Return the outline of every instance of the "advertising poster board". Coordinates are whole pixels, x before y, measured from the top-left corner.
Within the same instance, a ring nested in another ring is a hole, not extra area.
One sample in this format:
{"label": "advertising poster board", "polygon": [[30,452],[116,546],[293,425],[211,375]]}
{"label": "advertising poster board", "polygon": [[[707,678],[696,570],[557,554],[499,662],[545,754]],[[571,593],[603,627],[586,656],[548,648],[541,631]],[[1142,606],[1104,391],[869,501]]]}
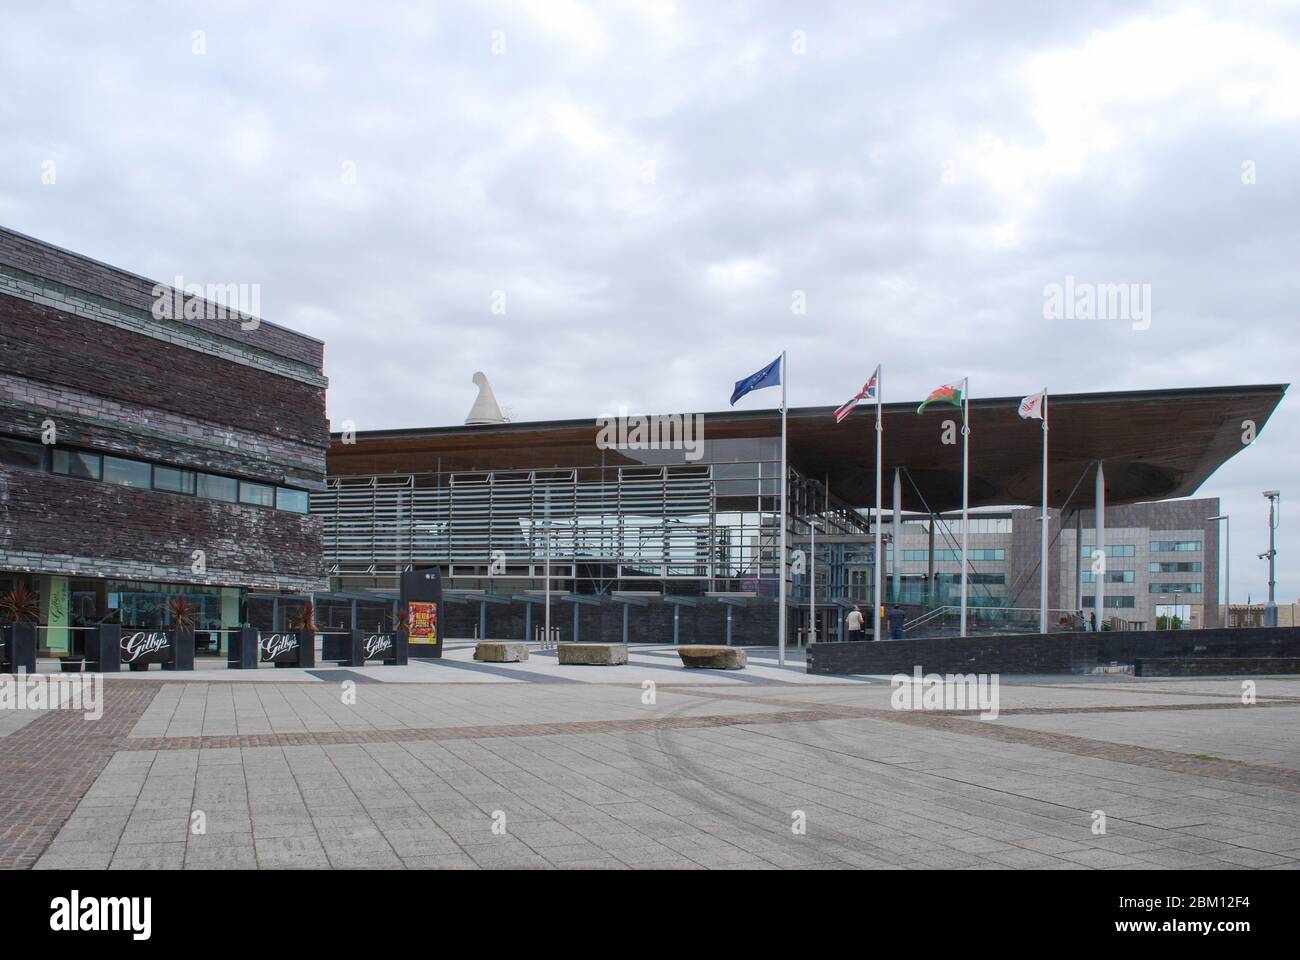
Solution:
{"label": "advertising poster board", "polygon": [[401,629],[406,633],[408,644],[407,649],[409,657],[441,658],[443,646],[439,615],[442,597],[440,574],[437,566],[404,572],[401,579],[399,611]]}

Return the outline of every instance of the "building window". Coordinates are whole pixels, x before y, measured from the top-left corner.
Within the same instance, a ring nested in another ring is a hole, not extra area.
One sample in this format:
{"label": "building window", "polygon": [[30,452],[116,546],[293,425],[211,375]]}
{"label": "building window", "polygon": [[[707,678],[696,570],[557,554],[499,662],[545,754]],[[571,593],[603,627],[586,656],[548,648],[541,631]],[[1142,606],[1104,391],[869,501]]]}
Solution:
{"label": "building window", "polygon": [[[1135,572],[1131,570],[1125,570],[1121,571],[1107,571],[1105,577],[1105,583],[1131,583],[1135,582]],[[1082,574],[1082,581],[1086,583],[1092,583],[1096,581],[1096,574],[1089,571]]]}
{"label": "building window", "polygon": [[115,457],[107,456],[103,458],[103,481],[124,486],[138,488],[148,488],[151,483],[151,466],[147,463]]}
{"label": "building window", "polygon": [[101,459],[99,455],[64,449],[53,450],[52,469],[54,473],[75,477],[98,480],[101,474]]}
{"label": "building window", "polygon": [[[1105,556],[1110,557],[1134,557],[1136,554],[1136,545],[1116,544],[1105,546]],[[1092,555],[1094,548],[1091,544],[1084,544],[1081,549],[1081,556],[1088,557]]]}
{"label": "building window", "polygon": [[1202,546],[1200,541],[1151,541],[1150,546],[1150,552],[1199,552]]}
{"label": "building window", "polygon": [[227,502],[236,502],[238,498],[238,481],[232,478],[225,477],[208,474],[198,474],[197,479],[197,490],[198,496]]}
{"label": "building window", "polygon": [[171,492],[193,495],[196,490],[196,474],[192,471],[156,465],[153,469],[153,483],[154,489]]}
{"label": "building window", "polygon": [[1149,572],[1156,573],[1202,573],[1202,561],[1189,561],[1187,562],[1150,562],[1149,567]]}
{"label": "building window", "polygon": [[[968,548],[968,557],[970,561],[1005,561],[1005,550],[1001,548]],[[961,551],[952,549],[936,549],[935,554],[935,562],[958,562],[961,558]],[[902,560],[906,562],[926,562],[928,558],[928,550],[905,550],[901,550]]]}
{"label": "building window", "polygon": [[281,487],[276,489],[276,509],[304,514],[308,512],[309,497],[306,491]]}
{"label": "building window", "polygon": [[0,438],[0,466],[23,469],[43,470],[45,447],[41,444],[10,438]]}
{"label": "building window", "polygon": [[1152,583],[1149,586],[1149,592],[1153,594],[1202,593],[1202,585],[1198,583],[1168,583],[1164,584]]}
{"label": "building window", "polygon": [[275,501],[275,488],[269,485],[240,481],[239,486],[239,502],[247,504],[270,507],[274,507]]}
{"label": "building window", "polygon": [[[1110,608],[1127,609],[1136,607],[1136,598],[1132,596],[1106,596],[1104,599],[1104,608]],[[1095,596],[1085,595],[1082,599],[1082,605],[1085,610],[1089,608],[1095,607]]]}

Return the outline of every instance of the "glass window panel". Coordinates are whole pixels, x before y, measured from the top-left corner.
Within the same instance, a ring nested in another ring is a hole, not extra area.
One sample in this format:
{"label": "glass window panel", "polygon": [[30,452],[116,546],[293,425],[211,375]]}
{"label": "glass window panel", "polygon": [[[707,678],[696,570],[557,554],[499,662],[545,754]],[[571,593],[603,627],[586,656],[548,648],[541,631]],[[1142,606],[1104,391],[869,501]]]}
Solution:
{"label": "glass window panel", "polygon": [[138,488],[148,488],[151,484],[151,468],[150,464],[138,461],[108,456],[103,458],[103,480],[109,483]]}
{"label": "glass window panel", "polygon": [[229,502],[236,502],[238,494],[238,481],[232,478],[217,476],[209,474],[199,474],[197,478],[197,491],[199,496],[207,498]]}
{"label": "glass window panel", "polygon": [[307,513],[309,498],[306,491],[280,487],[276,492],[276,505],[278,509],[298,513]]}
{"label": "glass window panel", "polygon": [[41,470],[44,466],[44,446],[40,444],[11,438],[0,438],[0,465],[24,469]]}
{"label": "glass window panel", "polygon": [[100,476],[101,464],[99,455],[63,449],[55,449],[53,453],[52,466],[53,472],[69,476],[99,480]]}
{"label": "glass window panel", "polygon": [[194,471],[162,466],[155,466],[153,474],[153,487],[158,490],[188,494],[194,494],[196,487],[196,476]]}
{"label": "glass window panel", "polygon": [[274,507],[275,489],[268,485],[247,482],[242,480],[239,484],[239,501],[243,503],[270,507]]}

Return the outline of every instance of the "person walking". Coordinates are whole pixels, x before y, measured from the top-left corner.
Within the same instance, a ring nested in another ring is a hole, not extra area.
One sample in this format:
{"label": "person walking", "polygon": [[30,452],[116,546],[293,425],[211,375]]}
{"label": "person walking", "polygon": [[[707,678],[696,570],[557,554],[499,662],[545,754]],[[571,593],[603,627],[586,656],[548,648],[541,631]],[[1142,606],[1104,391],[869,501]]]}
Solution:
{"label": "person walking", "polygon": [[888,623],[890,635],[890,639],[896,640],[900,640],[904,639],[905,611],[896,604],[890,610],[888,616]]}
{"label": "person walking", "polygon": [[846,625],[848,629],[848,637],[849,641],[856,641],[861,640],[862,636],[863,622],[863,616],[858,606],[854,605],[853,609],[846,615]]}
{"label": "person walking", "polygon": [[1097,620],[1095,610],[1089,613],[1089,632],[1097,632]]}

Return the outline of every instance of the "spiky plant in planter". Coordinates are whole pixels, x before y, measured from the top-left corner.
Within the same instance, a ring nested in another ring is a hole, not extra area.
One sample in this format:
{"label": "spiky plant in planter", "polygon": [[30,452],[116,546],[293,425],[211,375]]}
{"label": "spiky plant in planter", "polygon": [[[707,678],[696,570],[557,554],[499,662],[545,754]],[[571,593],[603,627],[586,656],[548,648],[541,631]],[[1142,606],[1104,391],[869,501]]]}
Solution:
{"label": "spiky plant in planter", "polygon": [[314,620],[314,604],[309,600],[304,603],[299,614],[292,625],[294,629],[316,631],[317,626]]}
{"label": "spiky plant in planter", "polygon": [[292,626],[298,637],[299,649],[298,666],[310,667],[315,665],[315,654],[317,625],[314,618],[315,610],[313,603],[309,598],[303,605]]}
{"label": "spiky plant in planter", "polygon": [[26,624],[35,624],[39,617],[39,605],[37,600],[24,583],[20,583],[0,597],[0,610],[11,623]]}
{"label": "spiky plant in planter", "polygon": [[36,668],[37,629],[36,625],[39,617],[39,603],[25,584],[18,584],[0,598],[0,610],[12,624],[8,627],[3,660],[0,670],[17,673],[20,669],[33,674]]}
{"label": "spiky plant in planter", "polygon": [[190,631],[195,627],[197,617],[195,607],[187,601],[184,596],[177,596],[171,602],[169,607],[173,626],[179,630]]}

